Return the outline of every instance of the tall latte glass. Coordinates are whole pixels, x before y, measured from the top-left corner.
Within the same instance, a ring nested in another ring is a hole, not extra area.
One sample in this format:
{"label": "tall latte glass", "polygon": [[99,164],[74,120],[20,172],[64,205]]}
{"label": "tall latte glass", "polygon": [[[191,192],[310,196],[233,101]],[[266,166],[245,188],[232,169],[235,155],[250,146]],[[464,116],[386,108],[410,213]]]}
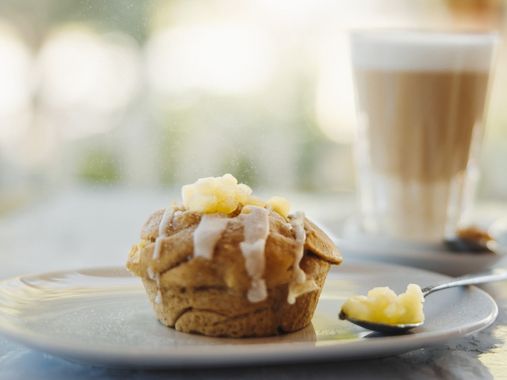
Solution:
{"label": "tall latte glass", "polygon": [[484,114],[489,76],[496,36],[488,34],[416,32],[411,31],[354,32],[351,39],[359,123],[356,149],[363,229],[367,232],[404,240],[435,241],[453,234],[465,216],[472,200],[477,175],[476,160],[483,133]]}

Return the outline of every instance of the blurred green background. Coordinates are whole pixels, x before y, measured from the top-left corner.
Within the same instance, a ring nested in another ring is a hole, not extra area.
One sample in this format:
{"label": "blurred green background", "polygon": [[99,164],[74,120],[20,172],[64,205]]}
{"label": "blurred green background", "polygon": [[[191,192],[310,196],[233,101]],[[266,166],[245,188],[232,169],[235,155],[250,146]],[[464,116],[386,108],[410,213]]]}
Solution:
{"label": "blurred green background", "polygon": [[[443,29],[494,30],[505,36],[505,2],[492,0],[360,0],[356,1],[302,0],[253,1],[211,0],[107,0],[3,0],[0,4],[0,214],[10,212],[35,200],[90,185],[136,189],[178,187],[199,177],[231,173],[252,186],[294,192],[327,193],[354,192],[353,149],[355,117],[347,32],[354,28],[371,27],[413,27]],[[505,52],[500,50],[491,93],[487,131],[483,148],[480,196],[489,199],[507,199],[507,186],[504,165],[507,160],[507,61]]]}

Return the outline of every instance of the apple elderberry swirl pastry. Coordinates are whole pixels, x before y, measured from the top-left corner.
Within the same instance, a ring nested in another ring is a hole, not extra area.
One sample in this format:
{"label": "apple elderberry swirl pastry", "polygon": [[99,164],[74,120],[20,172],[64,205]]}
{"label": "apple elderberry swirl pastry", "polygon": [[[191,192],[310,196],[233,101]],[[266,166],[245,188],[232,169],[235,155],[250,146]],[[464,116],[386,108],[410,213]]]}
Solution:
{"label": "apple elderberry swirl pastry", "polygon": [[153,213],[142,228],[140,242],[132,247],[128,257],[127,268],[142,280],[157,317],[162,323],[179,331],[214,336],[240,337],[267,336],[299,330],[310,323],[330,265],[341,263],[341,257],[331,240],[300,212],[288,216],[288,202],[277,196],[266,202],[252,196],[250,188],[237,182],[230,174],[222,177],[200,179],[195,184],[182,187],[183,205],[176,205]]}

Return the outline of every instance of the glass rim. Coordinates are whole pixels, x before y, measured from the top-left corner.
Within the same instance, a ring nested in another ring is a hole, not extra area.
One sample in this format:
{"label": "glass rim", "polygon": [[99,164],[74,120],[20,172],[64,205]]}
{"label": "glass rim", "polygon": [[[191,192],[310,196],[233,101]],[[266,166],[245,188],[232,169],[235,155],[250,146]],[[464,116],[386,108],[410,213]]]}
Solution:
{"label": "glass rim", "polygon": [[373,41],[386,44],[391,43],[398,43],[400,44],[418,42],[430,42],[430,36],[432,43],[442,43],[471,44],[478,44],[482,45],[489,44],[493,45],[498,43],[501,39],[499,31],[490,30],[482,30],[460,29],[455,30],[449,29],[434,29],[412,28],[386,28],[381,27],[377,28],[363,28],[351,29],[348,34],[352,40],[360,40]]}

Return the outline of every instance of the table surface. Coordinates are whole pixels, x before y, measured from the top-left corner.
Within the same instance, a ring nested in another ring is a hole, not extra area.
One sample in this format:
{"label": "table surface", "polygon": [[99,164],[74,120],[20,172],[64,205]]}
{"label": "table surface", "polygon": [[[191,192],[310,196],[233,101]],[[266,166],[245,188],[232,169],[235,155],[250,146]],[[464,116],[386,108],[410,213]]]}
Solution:
{"label": "table surface", "polygon": [[[329,362],[230,368],[173,370],[163,371],[131,370],[103,368],[74,363],[23,347],[0,337],[0,379],[83,379],[91,377],[101,379],[173,379],[186,378],[227,379],[231,378],[254,379],[304,379],[308,378],[331,379],[341,378],[412,379],[438,378],[445,379],[478,379],[507,378],[507,283],[495,283],[483,287],[497,300],[500,315],[492,326],[474,335],[453,340],[444,345],[420,349],[397,356],[379,359],[343,362]],[[150,212],[169,203],[173,195],[167,192],[140,190],[79,188],[66,191],[36,202],[0,218],[0,257],[3,263],[0,267],[0,278],[23,274],[84,267],[118,265],[124,262],[131,242],[137,237],[140,226]],[[305,209],[308,215],[332,230],[355,210],[352,195],[292,195],[295,208]],[[507,204],[482,204],[480,217],[492,220],[505,214]]]}

